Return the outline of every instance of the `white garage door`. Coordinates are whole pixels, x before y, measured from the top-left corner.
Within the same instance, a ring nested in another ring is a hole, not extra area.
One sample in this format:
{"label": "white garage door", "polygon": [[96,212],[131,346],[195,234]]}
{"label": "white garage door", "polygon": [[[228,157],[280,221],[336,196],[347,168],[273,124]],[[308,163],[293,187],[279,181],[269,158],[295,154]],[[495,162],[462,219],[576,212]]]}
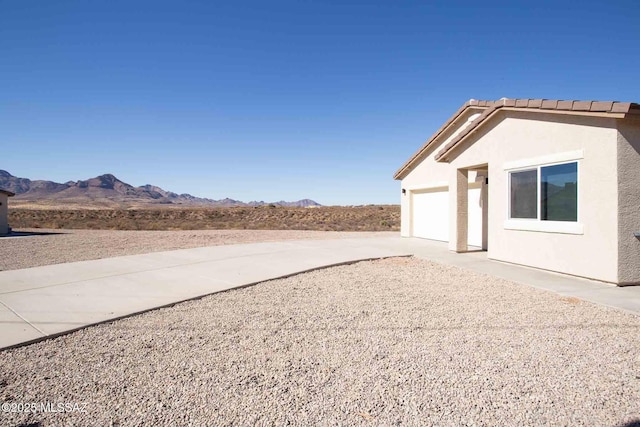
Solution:
{"label": "white garage door", "polygon": [[[411,221],[412,219],[412,236],[417,237],[443,241],[449,241],[449,193],[447,188],[441,188],[437,190],[419,191],[413,191]],[[468,201],[468,244],[472,246],[482,247],[482,221],[481,188],[469,188]]]}
{"label": "white garage door", "polygon": [[413,192],[412,205],[412,236],[436,240],[445,241],[449,241],[449,193],[447,188],[440,188],[439,191],[417,192]]}

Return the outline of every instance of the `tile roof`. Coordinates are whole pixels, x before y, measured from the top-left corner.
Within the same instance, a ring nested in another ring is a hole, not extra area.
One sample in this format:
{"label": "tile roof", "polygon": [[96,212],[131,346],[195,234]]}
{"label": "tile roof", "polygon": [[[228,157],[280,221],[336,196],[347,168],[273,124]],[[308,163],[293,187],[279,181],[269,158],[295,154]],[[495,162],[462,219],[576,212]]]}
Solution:
{"label": "tile roof", "polygon": [[10,197],[15,196],[15,193],[12,192],[7,190],[0,189],[0,193],[5,194]]}
{"label": "tile roof", "polygon": [[396,173],[394,176],[395,179],[402,179],[397,177],[405,168],[416,161],[421,155],[431,144],[437,138],[454,122],[468,110],[471,109],[482,111],[489,107],[487,104],[493,102],[487,101],[480,101],[472,99],[463,104],[430,138],[424,143]]}
{"label": "tile roof", "polygon": [[401,179],[405,177],[430,145],[460,116],[469,109],[482,109],[481,115],[474,120],[471,125],[464,129],[440,151],[436,154],[435,159],[439,160],[462,140],[476,129],[490,117],[501,109],[505,108],[511,110],[525,110],[541,112],[552,112],[568,114],[611,115],[618,117],[636,113],[640,118],[640,105],[636,103],[611,101],[580,101],[536,99],[515,99],[503,98],[496,101],[476,100],[472,99],[466,102],[398,171],[394,175],[394,179]]}

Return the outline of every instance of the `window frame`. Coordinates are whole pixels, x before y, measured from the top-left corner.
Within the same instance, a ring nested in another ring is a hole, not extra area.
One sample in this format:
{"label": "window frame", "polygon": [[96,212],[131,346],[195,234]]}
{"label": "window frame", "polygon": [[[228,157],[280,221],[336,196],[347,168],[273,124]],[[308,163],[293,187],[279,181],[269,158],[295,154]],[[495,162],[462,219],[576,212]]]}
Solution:
{"label": "window frame", "polygon": [[[581,199],[580,195],[581,183],[581,160],[582,156],[575,156],[579,158],[565,159],[559,159],[555,162],[548,158],[544,158],[545,162],[539,162],[531,161],[527,166],[522,162],[514,163],[512,168],[505,164],[505,171],[507,174],[507,182],[506,195],[507,193],[506,214],[504,224],[504,229],[515,230],[556,233],[571,234],[584,234],[584,227],[581,221]],[[545,167],[569,164],[576,164],[577,189],[576,194],[576,221],[563,221],[545,220],[541,219],[542,192],[541,169]],[[511,182],[513,173],[531,171],[536,169],[536,218],[511,218]]]}

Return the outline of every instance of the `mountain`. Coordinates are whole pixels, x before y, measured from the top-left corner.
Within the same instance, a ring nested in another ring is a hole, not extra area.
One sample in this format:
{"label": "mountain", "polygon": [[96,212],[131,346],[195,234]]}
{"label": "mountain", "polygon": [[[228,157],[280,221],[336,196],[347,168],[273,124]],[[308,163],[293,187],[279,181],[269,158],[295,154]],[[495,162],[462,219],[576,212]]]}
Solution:
{"label": "mountain", "polygon": [[29,190],[31,185],[31,180],[24,178],[18,178],[13,176],[8,172],[0,169],[0,189],[8,190],[17,194],[23,193]]}
{"label": "mountain", "polygon": [[49,206],[53,205],[75,207],[141,207],[157,205],[163,205],[216,207],[257,206],[267,205],[305,207],[320,206],[316,201],[308,199],[292,202],[283,201],[270,203],[262,202],[254,202],[246,203],[228,198],[217,200],[196,197],[189,194],[177,194],[149,184],[143,186],[135,187],[120,180],[112,174],[106,174],[85,180],[58,183],[50,181],[15,177],[5,170],[0,170],[0,188],[14,192],[16,196],[12,199],[12,205],[19,205],[32,204]]}

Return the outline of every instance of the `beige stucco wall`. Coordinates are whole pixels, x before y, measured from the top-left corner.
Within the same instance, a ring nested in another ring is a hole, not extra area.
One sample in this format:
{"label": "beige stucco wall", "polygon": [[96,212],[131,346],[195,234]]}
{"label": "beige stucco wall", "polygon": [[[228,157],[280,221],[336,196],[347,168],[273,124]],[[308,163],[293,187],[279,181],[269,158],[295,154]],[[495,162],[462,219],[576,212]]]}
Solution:
{"label": "beige stucco wall", "polygon": [[618,275],[620,284],[640,284],[640,239],[634,237],[634,232],[640,232],[640,119],[618,121],[618,154],[617,158],[618,164],[618,250],[619,258]]}
{"label": "beige stucco wall", "polygon": [[5,193],[0,193],[0,235],[7,234],[8,232],[8,197]]}
{"label": "beige stucco wall", "polygon": [[[431,155],[411,172],[402,182],[403,188],[421,182],[451,180],[455,175],[451,168],[467,168],[487,163],[489,171],[488,256],[493,259],[612,282],[618,282],[618,244],[617,145],[618,133],[615,119],[513,111],[503,111],[470,137],[450,156],[450,163],[435,163]],[[583,225],[583,234],[569,234],[505,229],[505,221],[508,217],[508,172],[504,170],[505,163],[582,150],[578,171],[579,223]],[[403,204],[403,223],[409,215],[410,207]],[[403,227],[403,236],[409,231]],[[432,151],[439,152],[440,146]]]}

